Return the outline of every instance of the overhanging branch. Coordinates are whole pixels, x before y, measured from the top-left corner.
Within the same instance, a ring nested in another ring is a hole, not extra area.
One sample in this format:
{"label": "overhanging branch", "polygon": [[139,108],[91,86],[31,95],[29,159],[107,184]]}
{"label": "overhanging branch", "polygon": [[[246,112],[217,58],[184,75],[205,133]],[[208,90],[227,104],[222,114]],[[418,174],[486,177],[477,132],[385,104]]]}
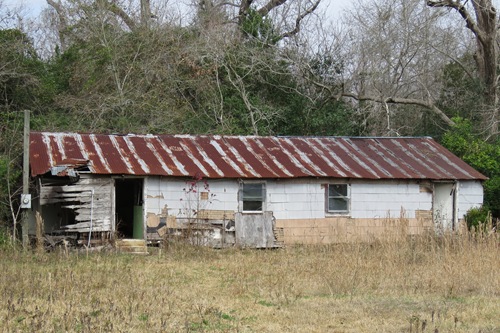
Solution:
{"label": "overhanging branch", "polygon": [[264,17],[272,10],[275,8],[280,6],[287,2],[287,0],[270,0],[268,3],[259,9],[257,10],[258,14]]}
{"label": "overhanging branch", "polygon": [[122,19],[125,24],[127,25],[130,30],[134,30],[136,28],[136,24],[132,18],[120,7],[117,4],[108,2],[106,0],[105,4],[107,5],[107,9],[114,14]]}
{"label": "overhanging branch", "polygon": [[474,33],[483,45],[486,41],[485,32],[480,29],[470,14],[462,3],[458,0],[445,0],[437,1],[433,0],[429,0],[425,3],[430,7],[444,7],[453,9],[457,11],[462,17],[466,23],[466,27]]}
{"label": "overhanging branch", "polygon": [[59,20],[57,28],[62,51],[66,50],[67,46],[65,33],[67,30],[67,22],[66,20],[64,11],[60,2],[60,1],[56,2],[52,0],[47,0],[47,4],[53,8],[56,12]]}
{"label": "overhanging branch", "polygon": [[315,11],[321,1],[322,0],[317,0],[317,1],[313,3],[311,7],[308,8],[305,12],[301,14],[296,18],[295,27],[294,29],[281,35],[280,40],[284,38],[290,37],[296,35],[300,30],[300,25],[302,20],[308,15]]}
{"label": "overhanging branch", "polygon": [[397,104],[410,105],[414,105],[424,107],[430,110],[434,113],[449,126],[454,126],[455,124],[445,113],[431,102],[417,99],[392,97],[384,98],[366,95],[361,95],[345,92],[340,95],[343,97],[347,97],[352,98],[359,101],[370,101],[378,103]]}

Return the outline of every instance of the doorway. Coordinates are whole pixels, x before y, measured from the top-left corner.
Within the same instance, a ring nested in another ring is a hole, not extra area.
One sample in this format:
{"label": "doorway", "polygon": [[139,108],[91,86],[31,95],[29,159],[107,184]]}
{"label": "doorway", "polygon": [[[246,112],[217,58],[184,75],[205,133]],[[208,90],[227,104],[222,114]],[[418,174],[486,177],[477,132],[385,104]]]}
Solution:
{"label": "doorway", "polygon": [[118,238],[123,238],[144,239],[143,209],[143,179],[115,179],[115,223]]}
{"label": "doorway", "polygon": [[453,182],[446,182],[442,183],[434,183],[433,204],[433,215],[436,231],[446,231],[455,230],[456,222],[456,216],[455,211],[457,198],[456,191],[457,183]]}

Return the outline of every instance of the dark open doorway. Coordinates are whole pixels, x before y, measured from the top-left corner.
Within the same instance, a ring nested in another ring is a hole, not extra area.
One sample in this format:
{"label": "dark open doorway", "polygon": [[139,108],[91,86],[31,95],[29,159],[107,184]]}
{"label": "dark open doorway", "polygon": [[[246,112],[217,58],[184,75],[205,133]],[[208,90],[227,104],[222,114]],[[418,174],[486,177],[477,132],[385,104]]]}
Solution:
{"label": "dark open doorway", "polygon": [[143,211],[142,207],[143,203],[143,179],[115,179],[115,204],[116,226],[117,236],[120,238],[144,239],[143,226]]}

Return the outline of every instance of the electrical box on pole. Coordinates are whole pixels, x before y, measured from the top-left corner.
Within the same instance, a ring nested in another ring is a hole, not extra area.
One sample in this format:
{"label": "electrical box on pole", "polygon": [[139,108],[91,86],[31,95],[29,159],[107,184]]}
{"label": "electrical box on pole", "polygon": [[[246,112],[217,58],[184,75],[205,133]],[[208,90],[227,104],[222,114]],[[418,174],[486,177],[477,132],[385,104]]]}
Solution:
{"label": "electrical box on pole", "polygon": [[31,208],[31,196],[29,193],[29,154],[30,138],[29,140],[30,132],[30,111],[25,109],[24,114],[24,124],[23,147],[23,191],[21,197],[21,208],[25,208],[22,214],[22,220],[21,224],[22,230],[22,240],[23,248],[27,249],[29,242],[29,238],[28,234],[29,230],[28,219],[28,213],[27,209]]}

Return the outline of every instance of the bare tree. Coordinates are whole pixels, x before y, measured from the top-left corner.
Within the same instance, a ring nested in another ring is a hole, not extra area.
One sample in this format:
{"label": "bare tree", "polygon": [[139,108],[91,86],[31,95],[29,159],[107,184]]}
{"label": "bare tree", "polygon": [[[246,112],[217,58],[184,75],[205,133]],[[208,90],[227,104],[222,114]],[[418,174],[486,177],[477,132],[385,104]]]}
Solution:
{"label": "bare tree", "polygon": [[33,69],[37,66],[37,57],[29,38],[23,31],[22,8],[8,9],[0,1],[0,227],[8,227],[12,232],[12,241],[17,239],[16,231],[20,220],[19,196],[23,190],[20,185],[22,165],[21,159],[22,155],[22,137],[23,119],[21,110],[32,102],[30,98],[35,90],[40,86]]}
{"label": "bare tree", "polygon": [[465,22],[466,27],[473,35],[476,41],[476,49],[475,58],[480,80],[484,86],[484,96],[487,109],[483,118],[483,123],[485,130],[490,137],[496,137],[498,134],[499,113],[498,108],[498,79],[497,75],[498,65],[498,31],[497,12],[491,0],[471,0],[471,6],[467,6],[468,1],[454,0],[428,0],[427,5],[431,7],[440,7],[449,8],[457,12]]}
{"label": "bare tree", "polygon": [[[161,1],[131,0],[47,0],[49,7],[45,14],[51,18],[52,36],[59,39],[59,50],[67,70],[69,88],[56,96],[56,106],[78,116],[73,128],[94,131],[112,129],[116,131],[209,132],[230,133],[234,132],[270,133],[275,119],[281,117],[284,109],[260,88],[267,85],[270,77],[278,77],[289,69],[282,65],[282,52],[287,44],[293,44],[296,38],[309,29],[311,20],[315,19],[320,0],[192,0],[190,21],[186,18],[168,19],[166,13],[176,7],[168,4],[160,8]],[[280,89],[279,83],[274,82],[267,87]],[[145,118],[145,114],[156,115]],[[74,64],[67,63],[69,58]]]}
{"label": "bare tree", "polygon": [[[252,34],[248,29],[253,25],[257,25],[266,20],[272,21],[273,39],[274,43],[285,38],[289,38],[297,35],[301,30],[303,24],[307,17],[316,11],[321,1],[321,0],[236,0],[230,1],[212,0],[200,0],[196,2],[198,15],[205,24],[212,21],[216,17],[224,17],[223,25],[234,24],[246,33],[249,38]],[[260,29],[254,26],[252,33]]]}
{"label": "bare tree", "polygon": [[442,21],[443,11],[431,11],[421,0],[385,0],[374,2],[359,1],[358,6],[347,15],[342,38],[342,45],[338,45],[338,40],[332,40],[330,49],[341,49],[340,56],[331,64],[340,68],[335,82],[329,82],[309,68],[313,84],[339,98],[347,98],[358,102],[356,109],[370,125],[366,134],[387,135],[403,133],[410,134],[416,122],[423,113],[422,110],[428,110],[446,125],[454,125],[450,117],[440,108],[438,103],[442,90],[442,69],[459,56],[464,49],[461,45],[455,29]]}

